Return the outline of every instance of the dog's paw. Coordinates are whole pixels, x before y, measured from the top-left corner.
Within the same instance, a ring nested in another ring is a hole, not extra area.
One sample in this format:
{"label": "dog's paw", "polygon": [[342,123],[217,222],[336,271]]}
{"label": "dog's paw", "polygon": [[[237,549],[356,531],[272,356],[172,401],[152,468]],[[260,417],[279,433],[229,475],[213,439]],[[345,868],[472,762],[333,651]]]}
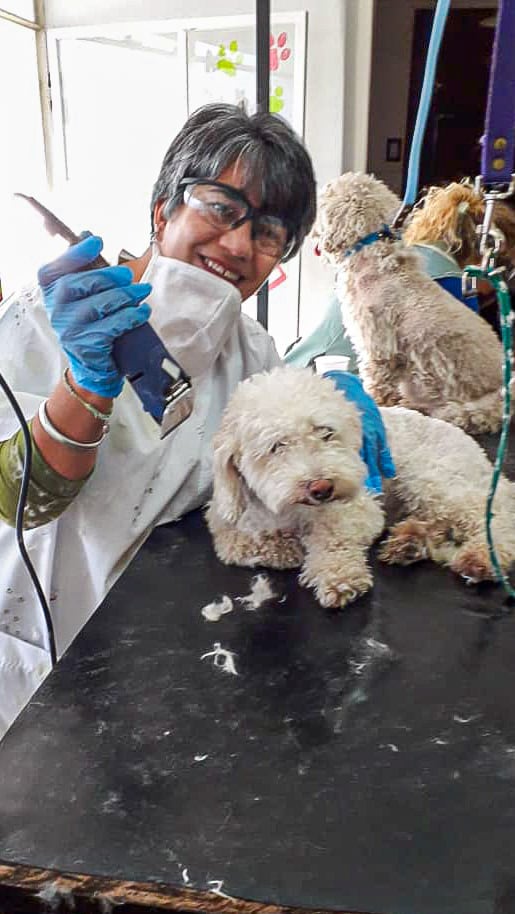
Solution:
{"label": "dog's paw", "polygon": [[378,550],[378,556],[379,560],[390,564],[409,565],[428,558],[427,533],[426,524],[415,520],[408,520],[400,523],[391,528],[390,534]]}
{"label": "dog's paw", "polygon": [[323,608],[343,608],[369,590],[372,586],[372,575],[365,569],[362,574],[351,577],[344,581],[333,578],[310,578],[303,573],[299,578],[300,584],[314,588],[316,598]]}
{"label": "dog's paw", "polygon": [[355,600],[360,595],[359,592],[348,584],[342,584],[337,587],[316,587],[315,592],[318,602],[325,608],[343,608],[347,605]]}
{"label": "dog's paw", "polygon": [[464,578],[469,583],[477,583],[483,581],[493,581],[496,577],[490,560],[488,548],[486,544],[471,544],[462,548],[456,555],[450,566],[452,571]]}

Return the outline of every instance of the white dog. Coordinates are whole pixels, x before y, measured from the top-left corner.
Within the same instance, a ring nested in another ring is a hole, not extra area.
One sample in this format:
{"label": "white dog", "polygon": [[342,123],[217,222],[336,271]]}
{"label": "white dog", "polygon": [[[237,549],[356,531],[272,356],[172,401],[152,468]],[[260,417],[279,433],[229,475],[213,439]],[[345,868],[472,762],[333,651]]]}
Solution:
{"label": "white dog", "polygon": [[403,405],[448,421],[473,433],[498,431],[502,420],[502,348],[493,330],[485,321],[430,279],[417,255],[401,242],[386,238],[359,245],[389,224],[400,205],[400,200],[380,181],[369,175],[347,173],[326,185],[322,192],[315,226],[312,233],[320,252],[337,271],[336,291],[342,307],[342,319],[358,356],[360,374],[367,390],[380,406]]}
{"label": "white dog", "polygon": [[[361,422],[357,408],[335,389],[333,382],[304,369],[282,368],[251,377],[238,386],[227,408],[214,442],[214,494],[206,516],[218,557],[227,564],[281,568],[302,567],[300,582],[313,588],[321,605],[340,608],[372,587],[372,578],[367,560],[368,548],[384,529],[385,509],[362,485],[367,472],[359,453],[362,439]],[[390,494],[403,506],[404,519],[391,528],[379,554],[385,562],[407,564],[427,557],[469,579],[480,580],[493,578],[485,536],[485,502],[493,468],[479,445],[459,428],[401,407],[381,409],[398,475],[388,483]],[[515,485],[502,477],[496,497],[493,531],[501,567],[507,571],[515,558]]]}

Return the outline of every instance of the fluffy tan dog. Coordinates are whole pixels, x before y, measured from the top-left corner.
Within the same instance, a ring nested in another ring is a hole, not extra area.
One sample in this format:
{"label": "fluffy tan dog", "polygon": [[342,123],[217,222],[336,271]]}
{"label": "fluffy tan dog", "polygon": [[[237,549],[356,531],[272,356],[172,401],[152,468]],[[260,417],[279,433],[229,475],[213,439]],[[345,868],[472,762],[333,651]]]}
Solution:
{"label": "fluffy tan dog", "polygon": [[418,256],[400,241],[380,240],[347,255],[357,242],[390,222],[401,202],[383,183],[368,175],[348,173],[326,185],[322,193],[313,235],[321,252],[337,271],[336,291],[341,303],[343,322],[358,356],[360,374],[367,390],[380,405],[403,405],[448,421],[472,433],[498,431],[502,420],[502,352],[500,343],[491,326],[431,280],[424,271]]}
{"label": "fluffy tan dog", "polygon": [[[214,442],[214,495],[206,515],[218,557],[227,564],[281,568],[302,567],[299,582],[314,589],[317,598],[324,607],[342,607],[371,588],[373,582],[367,559],[369,547],[384,529],[386,508],[362,486],[367,472],[359,454],[362,438],[359,412],[332,384],[308,370],[285,367],[255,376],[239,384],[227,408]],[[380,551],[381,560],[405,565],[427,557],[469,579],[481,580],[493,577],[485,537],[485,504],[492,468],[480,445],[458,428],[407,409],[397,407],[381,409],[398,475],[389,484],[389,499],[402,506],[404,519],[392,527]],[[502,568],[507,570],[515,559],[515,485],[503,478],[497,491],[493,531]]]}
{"label": "fluffy tan dog", "polygon": [[[460,267],[473,263],[480,263],[478,228],[482,223],[485,212],[485,203],[483,197],[468,183],[453,182],[443,187],[435,186],[429,188],[426,194],[413,210],[402,235],[406,245],[421,244],[437,245],[454,257]],[[508,205],[501,201],[494,204],[493,213],[493,227],[500,232],[501,252],[510,263],[515,256],[515,211]]]}

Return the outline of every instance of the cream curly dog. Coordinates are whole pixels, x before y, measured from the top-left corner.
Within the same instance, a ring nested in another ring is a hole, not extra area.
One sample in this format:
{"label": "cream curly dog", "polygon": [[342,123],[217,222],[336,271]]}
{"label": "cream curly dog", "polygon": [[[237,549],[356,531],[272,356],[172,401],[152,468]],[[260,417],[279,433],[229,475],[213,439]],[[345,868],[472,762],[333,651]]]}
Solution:
{"label": "cream curly dog", "polygon": [[472,433],[498,431],[502,420],[502,352],[500,343],[491,327],[481,318],[432,281],[424,271],[418,256],[400,241],[380,240],[347,254],[362,239],[389,224],[400,205],[399,198],[371,175],[347,173],[326,185],[322,192],[313,236],[320,251],[337,272],[336,291],[342,307],[342,319],[358,357],[360,374],[367,390],[379,405],[402,405],[448,421]]}
{"label": "cream curly dog", "polygon": [[[362,486],[367,470],[359,455],[362,437],[359,411],[334,387],[333,382],[304,369],[285,367],[254,376],[240,384],[233,395],[214,440],[214,494],[206,515],[218,557],[227,564],[289,568],[302,567],[299,582],[314,589],[317,598],[324,607],[342,607],[373,586],[367,558],[369,547],[384,529],[386,508]],[[388,498],[403,506],[403,519],[392,527],[380,550],[381,560],[405,565],[427,557],[473,581],[492,578],[484,529],[485,504],[492,468],[480,446],[459,428],[401,407],[381,409],[397,471],[396,479],[390,481]],[[500,561],[506,571],[515,559],[515,484],[503,478],[499,484],[493,530]]]}

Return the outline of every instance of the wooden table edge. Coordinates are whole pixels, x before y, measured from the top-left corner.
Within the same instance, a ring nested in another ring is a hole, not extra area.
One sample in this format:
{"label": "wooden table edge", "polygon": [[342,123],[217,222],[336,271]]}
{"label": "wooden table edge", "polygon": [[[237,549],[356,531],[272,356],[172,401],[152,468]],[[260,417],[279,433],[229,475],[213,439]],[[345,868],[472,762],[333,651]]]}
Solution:
{"label": "wooden table edge", "polygon": [[184,888],[161,882],[140,882],[114,879],[109,877],[64,872],[19,864],[10,864],[0,860],[0,914],[46,914],[50,912],[69,912],[75,914],[135,914],[153,914],[153,912],[172,911],[182,914],[193,912],[205,912],[209,914],[303,914],[374,914],[374,912],[351,912],[338,909],[304,908],[261,903],[233,897],[221,893]]}

